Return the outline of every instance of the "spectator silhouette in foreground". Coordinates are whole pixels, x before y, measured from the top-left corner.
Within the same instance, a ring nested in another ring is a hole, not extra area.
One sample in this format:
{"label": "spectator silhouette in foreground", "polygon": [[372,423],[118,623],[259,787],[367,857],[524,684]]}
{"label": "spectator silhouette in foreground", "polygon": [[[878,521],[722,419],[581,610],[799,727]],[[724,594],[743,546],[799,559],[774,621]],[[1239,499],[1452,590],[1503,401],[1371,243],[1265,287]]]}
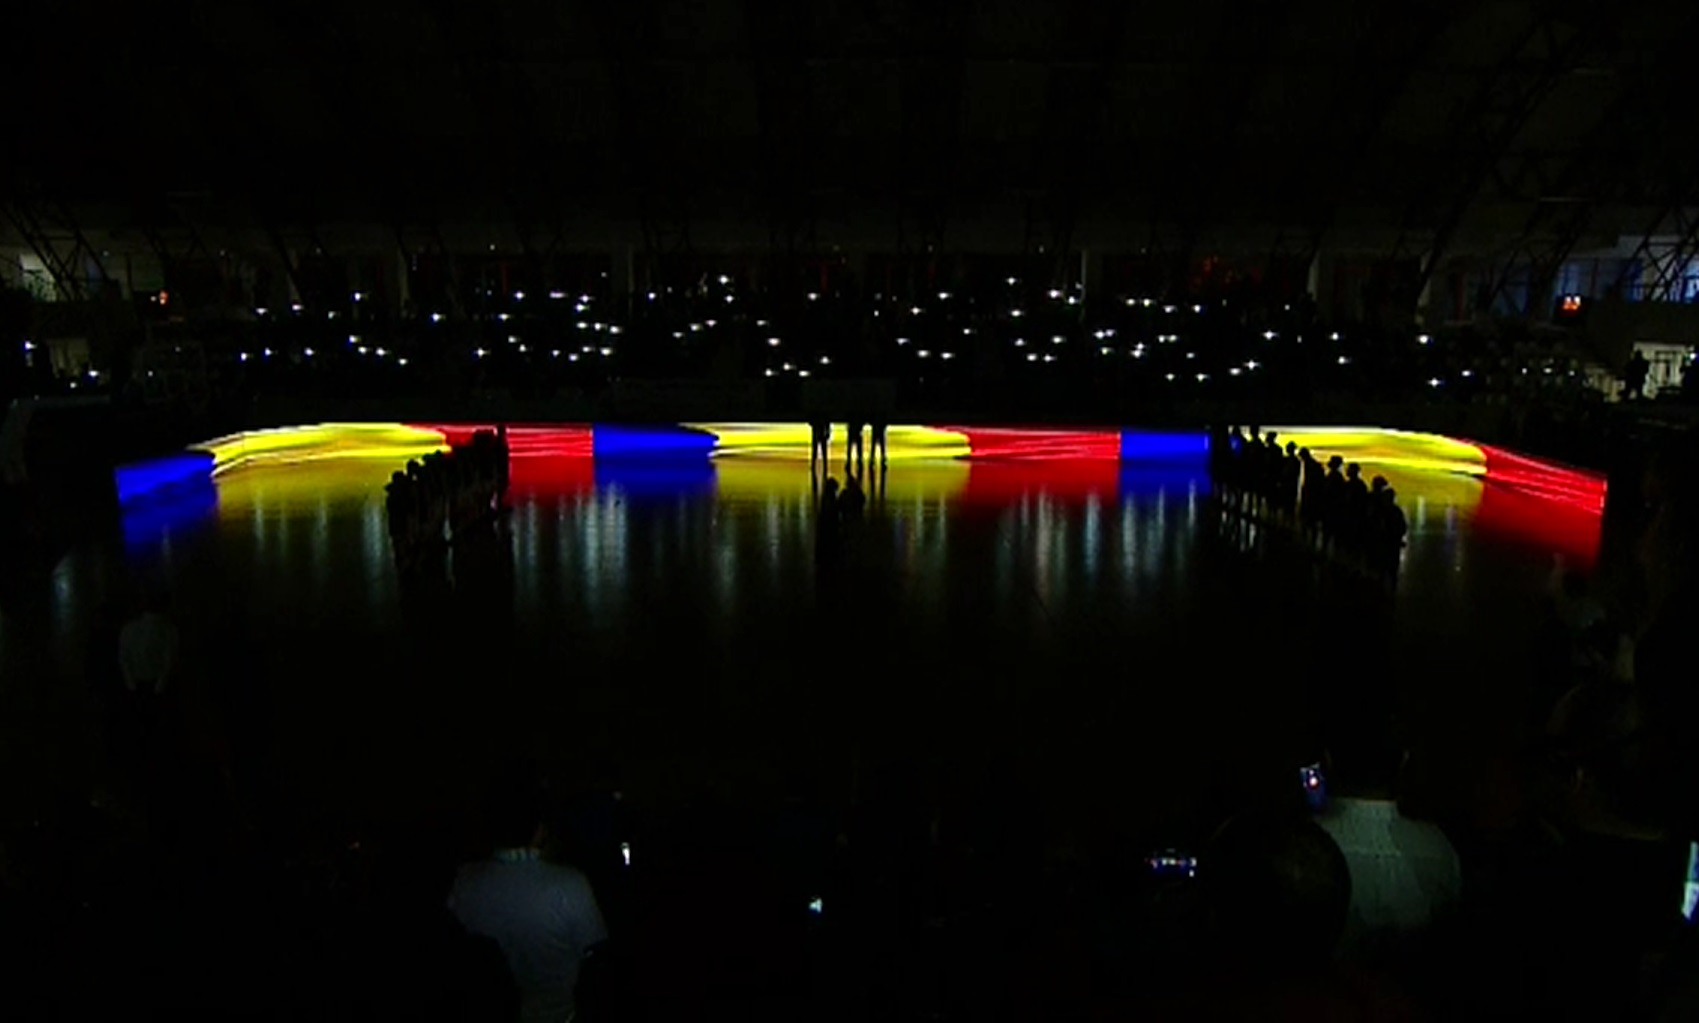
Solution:
{"label": "spectator silhouette in foreground", "polygon": [[540,850],[544,839],[540,786],[527,778],[504,785],[492,796],[492,822],[497,849],[491,858],[460,869],[449,899],[449,908],[471,934],[493,939],[500,947],[519,990],[524,1023],[556,1023],[576,1017],[575,993],[584,959],[609,937],[596,899],[585,875],[572,867],[543,861]]}

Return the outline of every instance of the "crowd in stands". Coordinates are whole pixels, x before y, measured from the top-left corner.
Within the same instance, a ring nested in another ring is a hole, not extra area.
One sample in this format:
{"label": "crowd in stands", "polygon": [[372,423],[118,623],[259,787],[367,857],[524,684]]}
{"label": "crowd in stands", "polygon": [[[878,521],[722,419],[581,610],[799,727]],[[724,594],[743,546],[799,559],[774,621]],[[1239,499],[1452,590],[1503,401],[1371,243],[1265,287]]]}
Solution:
{"label": "crowd in stands", "polygon": [[1325,466],[1307,449],[1288,441],[1283,448],[1275,431],[1263,435],[1260,427],[1252,425],[1247,436],[1242,428],[1216,429],[1211,436],[1212,476],[1220,494],[1225,527],[1237,533],[1254,524],[1287,528],[1298,533],[1313,550],[1354,571],[1389,585],[1396,577],[1408,527],[1394,490],[1382,475],[1365,484],[1358,463],[1346,464],[1341,456],[1333,455]]}
{"label": "crowd in stands", "polygon": [[410,461],[404,471],[395,471],[386,487],[386,509],[392,545],[398,564],[406,567],[435,552],[463,530],[480,522],[498,510],[507,491],[509,476],[509,452],[505,424],[493,430],[478,430],[467,444]]}

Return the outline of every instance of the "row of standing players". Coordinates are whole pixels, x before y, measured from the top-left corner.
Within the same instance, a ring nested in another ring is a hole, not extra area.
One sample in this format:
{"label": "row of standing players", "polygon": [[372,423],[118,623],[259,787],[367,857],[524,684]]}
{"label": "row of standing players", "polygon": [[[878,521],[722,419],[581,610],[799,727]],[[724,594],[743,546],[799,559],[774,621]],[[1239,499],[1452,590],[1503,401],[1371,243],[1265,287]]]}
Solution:
{"label": "row of standing players", "polygon": [[1300,528],[1304,537],[1317,548],[1382,579],[1396,576],[1408,526],[1393,489],[1381,475],[1365,484],[1358,463],[1346,464],[1341,456],[1333,455],[1324,467],[1308,450],[1288,441],[1283,447],[1275,431],[1264,436],[1258,426],[1249,426],[1249,433],[1236,426],[1211,432],[1212,475],[1221,490],[1225,507],[1238,514],[1254,517],[1259,515]]}
{"label": "row of standing players", "polygon": [[[881,420],[847,421],[845,444],[845,471],[869,462],[877,455],[879,467],[885,467],[888,457],[887,438],[888,424]],[[830,447],[832,436],[832,423],[825,419],[816,419],[810,421],[811,439],[811,470],[820,465],[830,466]],[[864,433],[867,437],[864,449]]]}
{"label": "row of standing players", "polygon": [[498,511],[509,483],[509,449],[505,425],[493,430],[477,430],[470,442],[409,461],[404,471],[395,471],[385,489],[389,531],[397,560],[406,565],[440,547],[459,532]]}

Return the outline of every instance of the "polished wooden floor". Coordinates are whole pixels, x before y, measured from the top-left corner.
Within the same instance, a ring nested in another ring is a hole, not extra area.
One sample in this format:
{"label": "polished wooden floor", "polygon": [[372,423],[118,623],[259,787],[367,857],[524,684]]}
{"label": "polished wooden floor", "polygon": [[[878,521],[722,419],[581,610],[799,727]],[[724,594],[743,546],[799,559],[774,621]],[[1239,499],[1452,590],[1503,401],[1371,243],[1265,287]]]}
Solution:
{"label": "polished wooden floor", "polygon": [[137,585],[169,587],[185,639],[184,711],[209,751],[297,804],[339,817],[381,817],[466,799],[487,766],[522,752],[577,784],[610,785],[659,808],[711,797],[754,804],[791,797],[847,802],[882,784],[979,799],[1017,790],[1059,831],[1106,816],[1153,837],[1208,827],[1224,790],[1313,756],[1320,745],[1378,747],[1405,740],[1491,743],[1526,685],[1531,624],[1556,553],[1585,562],[1594,542],[1589,523],[1464,477],[1395,477],[1412,526],[1394,593],[1345,580],[1280,547],[1247,554],[1221,535],[1207,479],[1193,472],[1072,466],[904,465],[869,480],[872,501],[835,558],[817,558],[813,484],[805,464],[722,461],[715,468],[594,471],[587,462],[536,462],[517,469],[510,515],[411,583],[397,573],[386,528],[380,489],[392,466],[365,461],[235,472],[210,491],[131,513],[121,541],[82,546],[59,566],[46,589],[0,619],[6,789],[99,785],[105,768],[88,677],[99,608]]}

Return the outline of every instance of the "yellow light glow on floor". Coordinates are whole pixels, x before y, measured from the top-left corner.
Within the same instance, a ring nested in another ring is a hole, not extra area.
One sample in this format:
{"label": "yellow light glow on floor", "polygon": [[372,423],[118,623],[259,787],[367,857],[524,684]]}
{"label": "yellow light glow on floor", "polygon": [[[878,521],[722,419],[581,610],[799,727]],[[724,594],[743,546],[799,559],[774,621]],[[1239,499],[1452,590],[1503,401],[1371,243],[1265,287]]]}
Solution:
{"label": "yellow light glow on floor", "polygon": [[214,455],[214,476],[250,465],[289,465],[343,459],[381,459],[399,469],[406,461],[448,447],[438,431],[414,428],[395,423],[328,423],[239,433],[193,446]]}
{"label": "yellow light glow on floor", "polygon": [[[715,461],[717,494],[723,499],[811,498],[814,484],[807,468],[790,459],[722,458]],[[863,476],[862,483],[870,499],[881,498],[892,501],[951,499],[961,494],[967,483],[972,464],[963,460],[942,459],[935,461],[909,459],[883,473],[872,471]],[[846,479],[839,454],[828,472],[842,484]]]}
{"label": "yellow light glow on floor", "polygon": [[355,509],[385,502],[384,486],[401,463],[362,458],[336,460],[324,459],[309,464],[277,465],[262,463],[256,471],[236,472],[220,478],[218,485],[220,519],[235,520],[322,511]]}
{"label": "yellow light glow on floor", "polygon": [[1317,459],[1325,464],[1331,456],[1338,455],[1347,463],[1355,462],[1361,465],[1365,474],[1373,475],[1375,470],[1406,469],[1479,476],[1486,473],[1485,454],[1476,446],[1436,434],[1352,427],[1264,427],[1264,435],[1271,431],[1279,433],[1278,442],[1283,446],[1289,441],[1308,448]]}
{"label": "yellow light glow on floor", "polygon": [[[715,459],[760,457],[808,461],[813,434],[808,424],[690,423],[683,426],[713,434],[717,439]],[[888,461],[937,460],[967,457],[970,452],[968,437],[957,432],[918,426],[889,426],[887,430]],[[833,423],[830,445],[833,459],[841,459],[845,451],[848,427],[842,423]],[[864,429],[863,438],[864,448],[868,443],[868,434]]]}

